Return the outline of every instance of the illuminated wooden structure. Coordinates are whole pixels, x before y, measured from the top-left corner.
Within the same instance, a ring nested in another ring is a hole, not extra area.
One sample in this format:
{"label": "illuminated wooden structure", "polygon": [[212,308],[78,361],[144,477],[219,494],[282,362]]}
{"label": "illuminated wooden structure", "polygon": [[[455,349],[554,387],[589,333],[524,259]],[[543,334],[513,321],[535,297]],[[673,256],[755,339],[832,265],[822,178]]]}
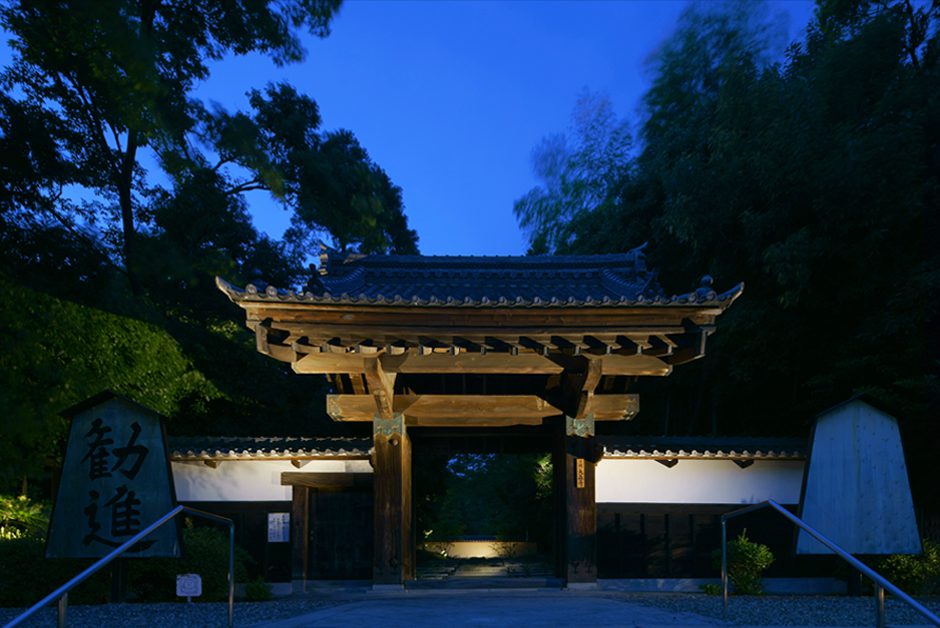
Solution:
{"label": "illuminated wooden structure", "polygon": [[336,392],[327,397],[327,411],[334,420],[373,422],[374,585],[398,585],[414,577],[414,540],[411,524],[411,446],[408,429],[538,426],[554,435],[557,500],[559,505],[560,574],[570,585],[596,581],[594,466],[600,455],[595,440],[595,422],[630,420],[639,410],[639,400],[628,388],[636,376],[667,376],[673,367],[704,356],[707,336],[714,331],[717,318],[743,290],[741,284],[719,295],[707,276],[697,290],[667,298],[646,264],[641,248],[624,254],[591,256],[474,257],[321,255],[321,270],[302,293],[249,285],[242,290],[218,279],[218,287],[246,312],[246,324],[255,334],[258,351],[289,364],[297,374],[326,374]]}

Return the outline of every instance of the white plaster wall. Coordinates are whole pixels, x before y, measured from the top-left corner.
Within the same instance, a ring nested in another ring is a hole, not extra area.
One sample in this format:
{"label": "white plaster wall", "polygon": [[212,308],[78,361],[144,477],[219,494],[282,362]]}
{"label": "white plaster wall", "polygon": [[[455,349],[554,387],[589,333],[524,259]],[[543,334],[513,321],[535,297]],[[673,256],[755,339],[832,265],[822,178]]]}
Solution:
{"label": "white plaster wall", "polygon": [[608,503],[683,503],[706,504],[744,504],[760,502],[771,498],[783,504],[799,504],[804,465],[803,461],[756,461],[749,467],[742,469],[731,460],[680,460],[676,466],[669,468],[654,460],[616,459],[602,459],[596,467],[596,501]]}
{"label": "white plaster wall", "polygon": [[223,461],[214,469],[201,462],[171,462],[177,498],[180,501],[289,501],[291,497],[291,486],[281,486],[280,480],[282,472],[372,472],[368,461],[312,460],[299,469],[293,466],[290,461],[247,460]]}

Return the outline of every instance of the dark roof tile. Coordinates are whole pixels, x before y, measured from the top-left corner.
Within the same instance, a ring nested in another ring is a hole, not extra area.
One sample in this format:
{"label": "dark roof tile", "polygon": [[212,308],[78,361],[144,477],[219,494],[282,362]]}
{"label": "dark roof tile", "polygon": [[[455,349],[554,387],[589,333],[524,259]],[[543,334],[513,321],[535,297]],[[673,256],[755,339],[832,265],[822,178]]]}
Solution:
{"label": "dark roof tile", "polygon": [[656,273],[647,269],[642,246],[625,253],[609,255],[507,256],[439,256],[341,255],[329,250],[321,256],[321,269],[300,294],[268,286],[262,291],[250,283],[243,291],[218,278],[217,284],[232,300],[307,302],[337,304],[363,304],[492,307],[577,307],[586,305],[604,307],[682,305],[728,305],[744,290],[741,284],[719,295],[711,287],[711,277],[704,277],[700,288],[675,296],[667,296],[658,283]]}
{"label": "dark roof tile", "polygon": [[798,438],[717,437],[661,437],[639,436],[602,436],[597,438],[603,447],[605,458],[656,459],[720,459],[743,460],[802,460],[806,458],[807,440]]}
{"label": "dark roof tile", "polygon": [[310,458],[339,458],[360,459],[369,457],[372,446],[372,438],[318,437],[169,437],[169,446],[173,461],[204,460],[239,460]]}

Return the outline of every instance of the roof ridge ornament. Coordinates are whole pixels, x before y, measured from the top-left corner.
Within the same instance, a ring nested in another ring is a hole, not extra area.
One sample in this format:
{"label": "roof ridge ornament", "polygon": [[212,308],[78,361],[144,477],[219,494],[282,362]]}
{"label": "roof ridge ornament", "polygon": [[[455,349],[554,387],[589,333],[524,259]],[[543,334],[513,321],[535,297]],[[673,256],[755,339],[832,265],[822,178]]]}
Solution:
{"label": "roof ridge ornament", "polygon": [[711,275],[706,274],[701,278],[699,287],[695,291],[696,300],[703,301],[712,301],[717,298],[717,294],[712,287],[714,280]]}
{"label": "roof ridge ornament", "polygon": [[318,270],[320,276],[324,276],[329,275],[331,271],[335,271],[337,266],[354,262],[367,257],[368,255],[353,251],[342,251],[328,245],[321,240],[317,243],[320,249],[319,259],[320,263]]}

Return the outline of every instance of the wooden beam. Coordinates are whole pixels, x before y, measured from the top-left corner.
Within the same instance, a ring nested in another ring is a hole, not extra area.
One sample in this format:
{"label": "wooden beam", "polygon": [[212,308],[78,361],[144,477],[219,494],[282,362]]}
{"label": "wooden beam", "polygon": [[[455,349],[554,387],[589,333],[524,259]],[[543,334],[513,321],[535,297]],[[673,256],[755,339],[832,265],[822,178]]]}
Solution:
{"label": "wooden beam", "polygon": [[547,344],[529,336],[521,336],[519,339],[519,344],[524,347],[534,352],[539,355],[546,356],[550,353],[551,347]]}
{"label": "wooden beam", "polygon": [[650,349],[644,349],[644,354],[647,355],[657,357],[663,357],[672,355],[673,351],[676,346],[675,342],[665,335],[651,335],[649,338]]}
{"label": "wooden beam", "polygon": [[579,340],[573,340],[563,336],[553,335],[551,338],[551,344],[558,348],[560,352],[576,356],[581,354],[583,348],[585,348]]}
{"label": "wooden beam", "polygon": [[478,353],[461,353],[457,355],[438,354],[420,355],[409,352],[399,356],[384,356],[380,358],[383,368],[390,372],[405,373],[492,374],[556,374],[561,372],[562,368],[545,357],[529,353],[516,355],[505,353],[488,352],[484,354]]}
{"label": "wooden beam", "polygon": [[373,473],[322,472],[281,472],[280,485],[321,489],[364,488],[371,487],[373,480]]}
{"label": "wooden beam", "polygon": [[504,336],[508,327],[520,330],[516,334],[543,333],[562,333],[571,329],[571,320],[577,320],[586,333],[619,333],[646,328],[661,328],[672,325],[679,327],[685,318],[697,324],[712,324],[727,306],[675,305],[664,307],[533,308],[443,307],[355,305],[340,305],[254,301],[242,301],[238,303],[246,311],[250,322],[271,318],[280,326],[285,323],[309,324],[311,336],[332,331],[336,328],[384,328],[392,335],[416,329],[423,334],[446,327],[451,335],[487,335]]}
{"label": "wooden beam", "polygon": [[612,353],[613,346],[611,346],[613,343],[604,339],[589,335],[584,337],[585,344],[587,344],[591,353],[599,355],[608,355]]}
{"label": "wooden beam", "polygon": [[[545,355],[533,353],[516,354],[489,352],[484,354],[463,352],[457,355],[430,352],[426,355],[410,350],[398,355],[380,354],[378,358],[385,373],[496,374],[518,375],[529,374],[560,374],[564,369],[567,360],[578,356],[550,353],[546,345],[542,345],[546,351]],[[356,353],[337,353],[324,352],[302,355],[290,365],[297,374],[317,374],[364,373],[368,365],[367,361],[375,358]],[[672,372],[672,366],[653,356],[632,354],[628,355],[613,353],[607,355],[591,356],[602,363],[602,375],[665,376]]]}
{"label": "wooden beam", "polygon": [[664,362],[673,365],[686,363],[700,358],[705,355],[705,350],[707,337],[715,329],[710,326],[699,327],[686,320],[686,332],[672,337],[676,344],[676,347],[670,356],[664,357]]}
{"label": "wooden beam", "polygon": [[[409,425],[433,426],[438,425],[494,425],[539,424],[543,418],[562,414],[561,410],[536,395],[396,395],[393,401],[393,412],[405,415]],[[371,395],[327,395],[327,412],[336,421],[371,421],[375,415],[375,403]],[[612,411],[606,407],[608,414]]]}
{"label": "wooden beam", "polygon": [[[408,426],[472,426],[539,425],[544,418],[563,414],[560,409],[538,396],[529,395],[396,395],[393,404],[393,410],[406,416]],[[631,420],[639,411],[639,396],[634,394],[619,394],[601,395],[595,394],[588,403],[587,414],[593,414],[597,421]],[[333,394],[327,396],[327,412],[335,421],[371,421],[375,414],[375,403],[371,395],[355,395]]]}
{"label": "wooden beam", "polygon": [[372,359],[360,354],[354,354],[324,352],[320,353],[312,353],[304,356],[290,366],[297,374],[324,374],[363,373],[366,368],[366,361]]}
{"label": "wooden beam", "polygon": [[364,379],[364,373],[349,373],[347,376],[349,380],[349,385],[348,389],[344,391],[354,394],[366,394],[367,390],[367,386]]}
{"label": "wooden beam", "polygon": [[602,364],[602,375],[654,376],[668,376],[672,371],[672,366],[655,357],[644,355],[629,355],[611,354],[596,357]]}
{"label": "wooden beam", "polygon": [[484,344],[491,347],[496,351],[506,352],[514,356],[518,355],[519,351],[519,345],[504,338],[498,338],[491,336],[484,336]]}
{"label": "wooden beam", "polygon": [[671,373],[673,367],[652,356],[631,354],[627,355],[620,354],[576,356],[552,353],[547,358],[566,371],[575,372],[583,370],[583,360],[589,359],[601,363],[601,375],[655,376],[664,376]]}
{"label": "wooden beam", "polygon": [[604,395],[594,394],[589,403],[586,414],[593,414],[596,421],[608,421],[631,420],[639,413],[639,394],[616,394]]}

